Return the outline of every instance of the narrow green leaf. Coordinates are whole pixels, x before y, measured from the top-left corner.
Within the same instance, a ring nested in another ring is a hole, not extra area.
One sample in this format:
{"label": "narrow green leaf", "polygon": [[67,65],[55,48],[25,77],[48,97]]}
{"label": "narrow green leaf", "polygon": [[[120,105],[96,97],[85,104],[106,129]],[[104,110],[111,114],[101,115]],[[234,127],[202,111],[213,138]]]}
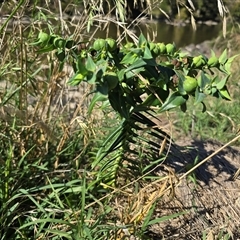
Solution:
{"label": "narrow green leaf", "polygon": [[155,219],[151,221],[149,221],[148,226],[156,224],[162,222],[172,219],[185,214],[189,212],[185,211],[184,212],[176,213],[171,215],[165,216],[158,218]]}
{"label": "narrow green leaf", "polygon": [[[121,122],[119,126],[111,133],[109,135],[106,140],[102,143],[102,147],[99,150],[96,156],[97,159],[101,158],[103,151],[105,155],[106,151],[106,150],[109,145],[110,144],[117,139],[121,135],[122,131],[122,126],[123,122]],[[96,166],[94,165],[96,164],[92,163],[92,167]]]}
{"label": "narrow green leaf", "polygon": [[76,227],[74,226],[76,225],[72,224],[68,221],[60,220],[55,218],[51,219],[53,218],[45,218],[47,219],[42,219],[34,220],[25,224],[21,225],[18,229],[19,230],[21,230],[30,226],[39,224],[44,223],[52,223],[57,224],[57,223],[65,225],[67,225],[72,228]]}
{"label": "narrow green leaf", "polygon": [[155,201],[152,206],[148,212],[146,217],[145,218],[141,228],[143,232],[144,231],[145,231],[149,225],[149,223],[155,209],[157,201]]}
{"label": "narrow green leaf", "polygon": [[70,233],[63,231],[51,229],[42,229],[48,233],[51,233],[56,236],[69,239],[70,240],[72,240],[71,233]]}
{"label": "narrow green leaf", "polygon": [[37,53],[42,53],[49,52],[55,49],[54,45],[52,44],[50,45],[48,45],[41,49],[37,50]]}
{"label": "narrow green leaf", "polygon": [[20,189],[19,192],[20,192],[27,196],[36,206],[40,211],[44,213],[45,211],[43,207],[32,197],[33,196],[29,194],[29,192],[24,189]]}
{"label": "narrow green leaf", "polygon": [[[125,73],[126,80],[127,79],[129,79],[134,77],[141,72],[144,72],[145,70],[145,68],[143,67],[139,67],[141,68],[134,69]],[[124,71],[123,72],[124,74]]]}
{"label": "narrow green leaf", "polygon": [[126,9],[125,8],[123,3],[122,5],[122,1],[116,1],[115,4],[116,2],[117,13],[118,13],[121,20],[121,22],[125,22],[126,13]]}

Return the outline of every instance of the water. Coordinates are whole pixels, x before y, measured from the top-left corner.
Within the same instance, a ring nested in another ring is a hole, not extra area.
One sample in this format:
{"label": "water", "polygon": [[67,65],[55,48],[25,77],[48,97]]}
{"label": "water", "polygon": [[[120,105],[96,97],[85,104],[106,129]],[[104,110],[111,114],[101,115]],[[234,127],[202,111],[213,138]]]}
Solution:
{"label": "water", "polygon": [[[216,25],[208,25],[204,24],[198,25],[196,31],[194,31],[190,23],[184,26],[175,26],[168,24],[164,22],[146,22],[142,23],[138,26],[130,29],[134,34],[138,36],[142,32],[145,36],[149,35],[152,40],[154,33],[156,34],[155,39],[156,42],[172,43],[174,42],[178,48],[187,46],[188,45],[193,44],[195,45],[203,42],[207,40],[213,40],[217,38],[220,34],[222,27],[220,24]],[[118,36],[117,31],[123,32],[122,28],[118,29],[114,24],[110,24],[108,30],[100,30],[97,32],[96,37],[100,37],[105,38],[107,33],[109,37],[115,38]]]}
{"label": "water", "polygon": [[[134,33],[138,37],[141,32],[146,36],[150,36],[149,40],[150,39],[154,39],[155,42],[173,43],[174,42],[178,48],[184,47],[193,44],[195,45],[203,42],[207,40],[213,40],[217,38],[221,33],[222,28],[221,24],[213,25],[199,24],[196,31],[194,31],[190,23],[189,24],[181,25],[176,26],[168,24],[162,21],[144,21],[132,26],[128,28],[128,31]],[[104,29],[97,29],[94,38],[100,37],[102,38],[111,37],[117,39],[121,33],[124,40],[124,34],[125,30],[113,23],[109,23]],[[21,23],[26,26],[32,22],[28,18],[26,19],[22,18]],[[92,30],[84,40],[88,40],[92,33],[95,32],[96,27],[92,29]],[[8,32],[12,32],[12,27],[14,26],[14,22],[8,25]],[[54,25],[59,26],[59,23],[53,20]],[[74,33],[75,27],[70,27],[71,31]],[[19,22],[15,20],[15,28]],[[4,21],[4,20],[0,18],[1,25]],[[129,24],[124,26],[128,26],[132,23],[127,23]],[[126,33],[125,36],[126,36],[130,33]],[[44,23],[43,26],[44,29]]]}

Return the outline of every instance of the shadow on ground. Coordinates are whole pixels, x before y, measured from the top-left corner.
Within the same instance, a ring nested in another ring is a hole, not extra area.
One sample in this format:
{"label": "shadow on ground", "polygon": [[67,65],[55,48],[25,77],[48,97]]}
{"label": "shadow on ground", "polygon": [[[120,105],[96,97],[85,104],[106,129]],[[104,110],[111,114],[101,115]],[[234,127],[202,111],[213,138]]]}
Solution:
{"label": "shadow on ground", "polygon": [[[203,239],[204,232],[209,239],[221,239],[220,236],[230,236],[225,239],[236,239],[240,237],[240,224],[239,220],[240,212],[240,177],[233,179],[233,176],[240,167],[240,149],[229,146],[224,149],[199,167],[190,175],[180,182],[180,185],[175,188],[175,196],[171,199],[167,198],[159,202],[158,211],[156,211],[156,217],[166,216],[178,212],[186,211],[187,213],[177,218],[153,226],[151,230],[153,235],[152,239],[187,239]],[[214,141],[204,141],[188,139],[176,141],[176,147],[173,148],[164,164],[171,168],[180,176],[185,173],[194,162],[200,162],[224,145]],[[154,238],[154,233],[159,236]]]}

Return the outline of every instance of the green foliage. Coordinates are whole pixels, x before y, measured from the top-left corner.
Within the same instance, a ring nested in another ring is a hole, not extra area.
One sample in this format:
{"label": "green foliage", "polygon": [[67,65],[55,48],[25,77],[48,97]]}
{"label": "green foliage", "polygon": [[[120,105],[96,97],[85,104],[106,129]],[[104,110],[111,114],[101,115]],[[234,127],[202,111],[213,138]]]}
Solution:
{"label": "green foliage", "polygon": [[[70,48],[63,44],[59,47],[54,46],[55,39],[59,39],[59,36],[49,35],[49,41],[41,40],[42,32],[36,44],[40,46],[39,52],[54,48],[58,52],[64,52],[66,56],[64,59],[57,56],[61,67],[65,61],[70,59],[75,73],[68,83],[73,86],[85,82],[95,86],[94,95],[89,107],[89,115],[97,103],[101,102],[103,106],[110,105],[123,121],[107,139],[99,150],[92,165],[93,169],[100,166],[100,170],[98,176],[99,181],[103,181],[109,183],[114,183],[121,169],[124,169],[123,164],[123,159],[126,158],[127,154],[136,155],[137,151],[130,148],[130,144],[136,146],[136,138],[140,138],[140,132],[143,126],[151,126],[150,134],[162,140],[169,138],[165,132],[153,130],[155,124],[145,115],[151,113],[161,113],[179,107],[185,112],[187,109],[187,103],[189,98],[195,98],[195,104],[202,103],[205,109],[204,101],[206,97],[214,97],[220,99],[231,100],[226,84],[229,78],[231,64],[235,57],[228,58],[226,49],[218,59],[212,50],[212,55],[209,59],[203,55],[192,57],[176,49],[175,45],[170,43],[166,44],[149,42],[141,34],[137,43],[128,43],[121,47],[117,47],[114,39],[96,39],[93,43],[89,43],[87,48],[79,51],[77,47],[77,43],[72,44]],[[141,140],[154,148],[154,144],[146,138],[141,138]],[[152,159],[158,159],[161,155],[156,154]],[[133,170],[131,163],[127,168]],[[66,43],[70,40],[61,40]]]}
{"label": "green foliage", "polygon": [[[219,98],[230,99],[226,85],[228,79],[230,75],[230,68],[232,62],[236,56],[228,59],[226,49],[218,59],[212,51],[212,57],[208,59],[203,55],[192,57],[176,50],[175,46],[169,43],[164,48],[162,43],[158,44],[150,43],[141,34],[139,41],[136,45],[131,45],[127,44],[120,49],[117,49],[115,40],[111,39],[98,39],[94,41],[93,45],[79,52],[77,48],[77,43],[72,43],[69,48],[68,44],[70,40],[66,40],[54,35],[47,35],[41,32],[37,41],[32,45],[38,45],[41,47],[38,52],[49,51],[53,49],[57,50],[56,54],[61,66],[66,61],[67,57],[72,57],[72,66],[75,71],[75,75],[69,80],[69,85],[77,85],[84,81],[97,87],[95,91],[98,98],[94,98],[94,104],[101,99],[109,101],[114,110],[118,112],[121,117],[127,118],[129,114],[137,109],[146,110],[151,108],[154,102],[154,106],[159,106],[159,110],[163,112],[162,104],[165,110],[180,106],[185,103],[189,96],[195,97],[196,104],[202,102],[207,95]],[[184,89],[184,85],[191,80],[196,79],[197,85],[194,82],[194,92],[187,93]],[[225,74],[225,77],[221,77],[214,73],[213,68]],[[175,95],[180,100],[173,104],[172,99],[175,100]],[[146,94],[146,100],[142,100],[143,93]],[[56,40],[61,40],[61,44],[56,44]],[[166,94],[157,94],[159,91]],[[156,104],[153,100],[159,100]],[[112,80],[114,84],[110,84]],[[120,105],[116,103],[120,101]],[[59,54],[64,52],[64,55]],[[174,90],[171,93],[170,89]]]}

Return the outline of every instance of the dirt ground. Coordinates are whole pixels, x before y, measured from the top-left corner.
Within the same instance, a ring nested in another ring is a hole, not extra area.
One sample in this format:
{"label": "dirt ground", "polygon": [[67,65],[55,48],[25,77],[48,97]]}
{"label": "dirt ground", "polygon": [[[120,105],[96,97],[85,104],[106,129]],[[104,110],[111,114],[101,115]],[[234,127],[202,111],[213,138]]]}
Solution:
{"label": "dirt ground", "polygon": [[[240,177],[234,177],[234,175],[240,167],[240,149],[229,145],[198,168],[190,175],[180,181],[175,188],[175,192],[174,197],[164,197],[163,202],[160,199],[155,218],[176,213],[186,211],[186,214],[168,221],[152,226],[150,233],[153,239],[205,239],[209,240],[216,239],[240,239]],[[176,142],[177,147],[172,150],[164,164],[172,169],[178,177],[182,175],[186,172],[196,159],[200,162],[224,145],[214,141],[204,141],[189,139],[183,139]]]}

